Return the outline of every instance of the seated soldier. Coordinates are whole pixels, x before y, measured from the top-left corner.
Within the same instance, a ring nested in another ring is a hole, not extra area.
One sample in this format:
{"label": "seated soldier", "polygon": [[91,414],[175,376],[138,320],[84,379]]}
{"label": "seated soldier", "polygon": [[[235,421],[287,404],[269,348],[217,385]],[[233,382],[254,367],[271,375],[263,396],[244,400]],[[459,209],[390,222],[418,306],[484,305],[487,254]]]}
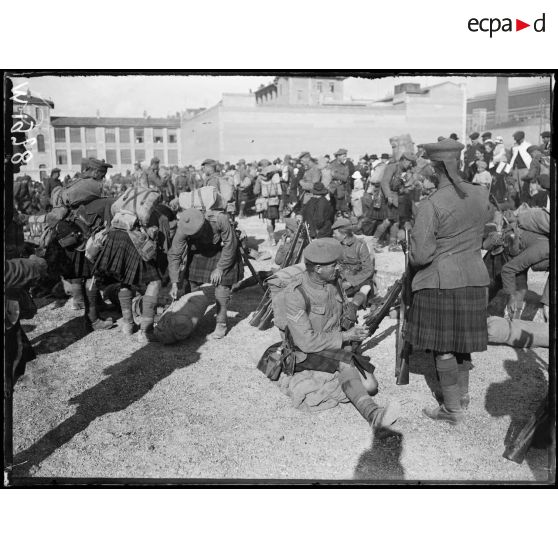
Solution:
{"label": "seated soldier", "polygon": [[285,304],[287,325],[296,351],[296,372],[308,369],[333,373],[338,370],[341,388],[351,402],[373,428],[388,427],[397,420],[399,412],[399,403],[389,403],[384,407],[379,407],[371,396],[378,392],[378,384],[373,374],[374,368],[367,358],[352,352],[350,342],[362,342],[368,335],[368,331],[365,327],[355,326],[346,331],[341,330],[341,322],[343,303],[335,284],[338,274],[338,263],[342,257],[342,248],[339,242],[329,237],[315,240],[306,247],[303,253],[307,270],[285,288]]}
{"label": "seated soldier", "polygon": [[343,289],[348,297],[353,297],[363,286],[368,285],[373,288],[374,264],[367,246],[362,240],[354,236],[354,227],[350,220],[346,218],[338,218],[333,225],[333,237],[340,242],[343,252],[342,257],[339,263]]}

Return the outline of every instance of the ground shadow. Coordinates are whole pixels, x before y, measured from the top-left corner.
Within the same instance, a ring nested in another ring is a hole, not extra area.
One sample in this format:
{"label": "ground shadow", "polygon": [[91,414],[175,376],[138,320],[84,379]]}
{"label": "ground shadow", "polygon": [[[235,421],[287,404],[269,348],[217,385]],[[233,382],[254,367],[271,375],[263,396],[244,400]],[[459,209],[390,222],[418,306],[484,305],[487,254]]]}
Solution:
{"label": "ground shadow", "polygon": [[83,316],[78,316],[50,331],[44,333],[31,340],[31,344],[37,354],[47,354],[57,352],[63,350],[84,337],[88,334],[85,324]]}
{"label": "ground shadow", "polygon": [[353,474],[353,479],[358,480],[375,480],[396,481],[405,479],[405,470],[400,461],[403,445],[403,434],[397,431],[390,429],[383,429],[374,436],[371,448],[363,453],[359,458]]}
{"label": "ground shadow", "polygon": [[[539,357],[534,351],[527,349],[515,349],[517,360],[504,360],[504,367],[510,378],[502,382],[491,384],[487,389],[485,401],[485,407],[489,414],[496,417],[510,416],[510,425],[504,440],[504,444],[507,448],[516,438],[527,421],[547,395],[548,385],[545,373],[549,365]],[[550,454],[549,447],[536,449],[533,444],[525,458],[536,480],[541,481],[549,481]],[[546,437],[539,432],[538,441]],[[546,428],[554,428],[549,421]]]}
{"label": "ground shadow", "polygon": [[199,331],[194,336],[179,344],[168,346],[154,343],[141,347],[128,358],[107,368],[104,373],[107,377],[94,386],[71,399],[69,403],[77,406],[74,414],[65,420],[25,450],[14,456],[14,476],[21,477],[32,475],[38,466],[59,448],[66,444],[75,436],[86,429],[94,421],[105,414],[119,412],[141,399],[159,382],[179,368],[191,365],[199,360],[199,348],[205,341],[206,337]]}

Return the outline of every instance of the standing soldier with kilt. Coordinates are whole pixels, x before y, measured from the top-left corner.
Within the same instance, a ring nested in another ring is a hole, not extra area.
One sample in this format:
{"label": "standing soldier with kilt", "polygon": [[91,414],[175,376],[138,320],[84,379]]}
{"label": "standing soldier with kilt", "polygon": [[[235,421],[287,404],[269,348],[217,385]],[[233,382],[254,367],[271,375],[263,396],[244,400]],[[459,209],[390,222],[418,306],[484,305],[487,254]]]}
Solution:
{"label": "standing soldier with kilt", "polygon": [[410,265],[416,269],[412,282],[413,298],[408,319],[407,341],[417,349],[433,351],[441,394],[435,394],[440,404],[435,408],[422,410],[427,417],[455,424],[461,421],[469,403],[468,387],[472,352],[486,351],[488,338],[487,329],[487,291],[489,276],[481,255],[484,227],[490,218],[489,192],[463,180],[458,173],[458,155],[464,146],[453,140],[448,139],[423,146],[439,180],[437,191],[420,202],[410,240]]}

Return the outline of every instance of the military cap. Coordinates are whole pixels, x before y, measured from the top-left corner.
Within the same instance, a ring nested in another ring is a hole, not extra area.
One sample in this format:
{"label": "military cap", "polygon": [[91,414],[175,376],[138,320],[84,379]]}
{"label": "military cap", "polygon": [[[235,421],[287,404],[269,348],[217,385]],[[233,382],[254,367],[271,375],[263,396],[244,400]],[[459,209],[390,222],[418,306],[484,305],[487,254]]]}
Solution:
{"label": "military cap", "polygon": [[110,164],[105,162],[105,159],[101,160],[94,158],[89,158],[87,161],[87,168],[90,169],[101,169],[106,168],[106,169],[114,167]]}
{"label": "military cap", "polygon": [[470,134],[469,137],[471,140],[475,140],[479,138],[480,134],[478,132],[474,132]]}
{"label": "military cap", "polygon": [[258,162],[258,166],[265,167],[267,167],[271,165],[271,162],[267,159],[264,158]]}
{"label": "military cap", "polygon": [[484,132],[481,136],[482,139],[487,139],[492,137],[492,133],[490,132]]}
{"label": "military cap", "polygon": [[150,162],[151,166],[152,165],[156,163],[159,163],[160,161],[161,160],[157,157],[153,157]]}
{"label": "military cap", "polygon": [[51,170],[51,174],[56,173],[60,173],[61,171],[61,169],[59,168],[54,168]]}
{"label": "military cap", "polygon": [[[404,152],[400,157],[400,159],[405,159],[411,162],[416,163],[416,156],[413,154],[409,152]],[[439,140],[438,144],[439,143],[443,141],[454,141],[452,140],[445,140],[445,137],[443,140]]]}
{"label": "military cap", "polygon": [[378,160],[378,158],[377,154],[372,154],[371,156],[370,154],[369,160]]}
{"label": "military cap", "polygon": [[318,183],[315,183],[312,189],[312,194],[317,195],[324,195],[328,194],[328,191],[324,184],[320,182],[316,182]]}
{"label": "military cap", "polygon": [[381,158],[381,159],[385,159],[389,160],[390,159],[390,155],[386,153],[382,153]]}
{"label": "military cap", "polygon": [[237,164],[246,164],[246,163],[245,159],[240,159]]}
{"label": "military cap", "polygon": [[348,150],[344,148],[339,148],[334,154],[334,156],[346,155],[348,152]]}
{"label": "military cap", "polygon": [[485,140],[483,145],[490,145],[494,148],[496,144],[496,142],[490,138]]}
{"label": "military cap", "polygon": [[455,162],[457,154],[461,152],[462,149],[464,149],[464,145],[454,140],[446,139],[436,143],[425,144],[421,145],[426,152],[427,158],[433,161]]}
{"label": "military cap", "polygon": [[278,171],[278,170],[277,166],[273,165],[266,165],[262,170],[262,174],[266,174],[265,175],[274,173]]}
{"label": "military cap", "polygon": [[449,135],[449,139],[451,139],[455,141],[458,141],[458,135],[456,133],[452,133]]}
{"label": "military cap", "polygon": [[442,140],[447,139],[443,136],[438,136],[437,139],[438,143],[440,141],[444,141]]}
{"label": "military cap", "polygon": [[292,158],[290,154],[286,154],[284,158],[285,161],[287,161],[291,159]]}
{"label": "military cap", "polygon": [[527,148],[527,154],[528,152],[531,156],[533,152],[538,151],[540,152],[542,148],[540,146],[536,145],[532,145]]}
{"label": "military cap", "polygon": [[551,135],[550,131],[543,131],[540,135],[541,137],[546,139],[551,137]]}
{"label": "military cap", "polygon": [[206,159],[202,162],[202,166],[204,166],[206,165],[215,167],[217,165],[217,161],[216,161],[212,159]]}
{"label": "military cap", "polygon": [[513,134],[513,138],[516,139],[524,139],[525,137],[525,133],[522,131],[517,131]]}
{"label": "military cap", "polygon": [[302,151],[298,158],[300,160],[305,157],[311,157],[310,153],[307,151]]}
{"label": "military cap", "polygon": [[192,235],[196,233],[200,230],[203,225],[204,221],[204,217],[202,213],[199,209],[189,208],[181,212],[180,216],[179,221],[186,235]]}
{"label": "military cap", "polygon": [[315,264],[324,265],[333,263],[339,260],[342,256],[343,251],[340,243],[336,240],[332,238],[318,238],[311,242],[303,251],[303,257],[310,262]]}
{"label": "military cap", "polygon": [[353,227],[353,223],[347,218],[343,217],[338,217],[340,218],[336,219],[332,226],[333,231],[334,230],[340,228],[346,228]]}

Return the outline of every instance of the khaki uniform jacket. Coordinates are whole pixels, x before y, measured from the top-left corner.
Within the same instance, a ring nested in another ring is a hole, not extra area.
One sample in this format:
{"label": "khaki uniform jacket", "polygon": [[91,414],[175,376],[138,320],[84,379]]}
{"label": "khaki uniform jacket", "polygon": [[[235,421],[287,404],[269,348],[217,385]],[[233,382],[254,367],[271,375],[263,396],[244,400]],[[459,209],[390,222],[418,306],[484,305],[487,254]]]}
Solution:
{"label": "khaki uniform jacket", "polygon": [[415,221],[410,238],[410,264],[418,269],[412,281],[412,292],[429,288],[446,289],[453,289],[470,286],[486,286],[490,283],[488,272],[481,255],[482,242],[485,224],[490,221],[491,209],[488,190],[464,181],[458,185],[466,194],[466,198],[460,198],[452,183],[447,179],[441,178],[439,189],[419,203]]}
{"label": "khaki uniform jacket", "polygon": [[343,251],[343,255],[340,262],[341,268],[341,274],[342,278],[350,283],[354,287],[358,286],[374,275],[374,264],[371,258],[369,250],[366,244],[360,239],[353,237],[348,237],[341,242]]}
{"label": "khaki uniform jacket", "polygon": [[[206,214],[206,220],[210,223],[212,231],[211,238],[204,239],[204,244],[221,245],[222,247],[220,258],[215,268],[225,272],[229,270],[234,266],[237,257],[238,243],[237,237],[228,218],[224,213],[208,211]],[[184,224],[181,218],[178,219],[177,230],[172,242],[172,246],[167,255],[168,259],[168,267],[170,280],[174,283],[178,282],[180,270],[180,266],[183,260],[183,256],[190,247],[195,248],[189,241],[189,237],[184,230]]]}
{"label": "khaki uniform jacket", "polygon": [[[306,272],[286,287],[285,298],[287,324],[295,344],[303,353],[313,353],[328,349],[341,349],[343,344],[340,322],[342,311],[342,299],[336,286],[330,283],[318,284],[311,280],[307,272]],[[310,302],[310,312],[308,313],[306,307],[306,301],[300,291],[299,286],[303,288]]]}

